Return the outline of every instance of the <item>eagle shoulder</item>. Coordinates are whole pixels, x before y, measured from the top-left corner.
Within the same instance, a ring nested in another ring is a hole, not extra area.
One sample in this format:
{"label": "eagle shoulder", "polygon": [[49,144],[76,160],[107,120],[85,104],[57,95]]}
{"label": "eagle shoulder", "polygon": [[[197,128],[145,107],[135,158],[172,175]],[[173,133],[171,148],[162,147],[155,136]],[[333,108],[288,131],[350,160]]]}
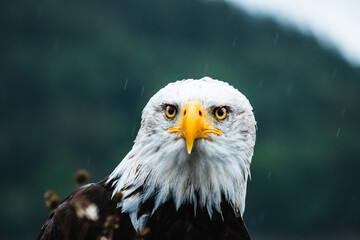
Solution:
{"label": "eagle shoulder", "polygon": [[110,230],[115,240],[117,235],[121,235],[121,239],[132,239],[134,235],[134,230],[130,220],[128,214],[121,213],[121,209],[117,208],[115,202],[111,199],[113,190],[110,186],[105,184],[107,178],[102,181],[86,185],[77,189],[65,199],[63,201],[59,206],[50,213],[42,228],[37,240],[46,240],[50,239],[54,240],[61,239],[94,239],[105,234],[110,234],[106,231],[109,231],[108,226],[109,217],[115,219],[116,219],[116,228]]}

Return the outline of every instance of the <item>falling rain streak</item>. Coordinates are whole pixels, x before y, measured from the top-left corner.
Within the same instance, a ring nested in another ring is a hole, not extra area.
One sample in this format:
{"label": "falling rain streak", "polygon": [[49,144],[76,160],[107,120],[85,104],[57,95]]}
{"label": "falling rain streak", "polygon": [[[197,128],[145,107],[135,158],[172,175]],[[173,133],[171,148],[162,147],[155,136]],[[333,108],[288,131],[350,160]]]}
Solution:
{"label": "falling rain streak", "polygon": [[58,52],[59,48],[59,40],[56,39],[53,44],[53,49],[52,47],[53,52]]}
{"label": "falling rain streak", "polygon": [[204,73],[207,73],[208,71],[209,65],[207,64],[205,64],[204,69]]}
{"label": "falling rain streak", "polygon": [[141,92],[141,96],[142,96],[144,92],[145,86],[143,86]]}
{"label": "falling rain streak", "polygon": [[337,132],[336,137],[338,137],[340,132],[340,128],[338,128]]}
{"label": "falling rain streak", "polygon": [[87,167],[89,167],[91,163],[91,157],[90,154],[87,160]]}
{"label": "falling rain streak", "polygon": [[337,68],[334,68],[332,75],[332,78],[335,78],[337,73]]}
{"label": "falling rain streak", "polygon": [[290,82],[287,87],[286,90],[285,94],[286,96],[290,96],[293,88],[293,82]]}
{"label": "falling rain streak", "polygon": [[124,90],[126,90],[128,82],[128,79],[126,79],[124,87]]}
{"label": "falling rain streak", "polygon": [[346,110],[346,108],[344,108],[342,112],[342,116],[345,116]]}
{"label": "falling rain streak", "polygon": [[236,36],[233,40],[232,44],[232,48],[235,48],[236,46],[237,39]]}
{"label": "falling rain streak", "polygon": [[137,127],[133,126],[131,135],[132,135],[133,138],[135,135],[136,128]]}
{"label": "falling rain streak", "polygon": [[278,42],[279,37],[279,33],[276,33],[274,39],[273,38],[273,43],[276,45]]}

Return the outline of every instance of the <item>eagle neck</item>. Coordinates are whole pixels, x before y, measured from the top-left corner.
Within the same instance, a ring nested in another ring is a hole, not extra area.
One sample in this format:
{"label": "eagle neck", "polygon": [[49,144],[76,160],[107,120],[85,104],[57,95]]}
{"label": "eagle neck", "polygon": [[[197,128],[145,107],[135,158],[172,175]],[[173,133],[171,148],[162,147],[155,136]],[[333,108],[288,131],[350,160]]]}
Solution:
{"label": "eagle neck", "polygon": [[[134,226],[138,229],[142,229],[145,225],[148,218],[163,204],[168,201],[173,201],[177,211],[183,204],[190,204],[194,206],[194,216],[198,207],[206,210],[211,218],[215,211],[221,214],[221,203],[225,200],[232,208],[237,216],[242,216],[245,206],[246,183],[248,175],[251,156],[244,151],[239,151],[238,154],[234,154],[226,149],[222,151],[205,140],[196,141],[193,152],[189,155],[184,149],[184,143],[181,139],[170,144],[154,147],[154,142],[144,141],[138,138],[134,147],[109,177],[109,181],[113,180],[114,194],[120,191],[124,194],[123,200],[117,205],[125,212],[129,213]],[[139,215],[139,209],[150,199],[154,200],[150,211],[144,211]]]}

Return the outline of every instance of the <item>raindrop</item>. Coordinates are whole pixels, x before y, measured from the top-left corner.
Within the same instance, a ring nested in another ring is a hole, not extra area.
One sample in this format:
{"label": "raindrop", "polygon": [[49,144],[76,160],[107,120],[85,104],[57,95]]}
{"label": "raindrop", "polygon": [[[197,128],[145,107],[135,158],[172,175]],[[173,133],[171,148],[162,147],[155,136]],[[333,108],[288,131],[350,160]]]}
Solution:
{"label": "raindrop", "polygon": [[204,72],[207,73],[209,66],[208,64],[205,64],[204,68]]}
{"label": "raindrop", "polygon": [[272,174],[271,172],[268,172],[267,179],[271,179],[270,178]]}
{"label": "raindrop", "polygon": [[342,116],[345,116],[346,110],[346,108],[343,108],[342,112]]}
{"label": "raindrop", "polygon": [[134,137],[135,135],[136,128],[137,127],[133,126],[131,135]]}
{"label": "raindrop", "polygon": [[275,45],[278,43],[279,35],[279,33],[277,32],[274,37],[273,42]]}
{"label": "raindrop", "polygon": [[262,88],[263,84],[263,80],[260,80],[258,84],[258,87],[261,88]]}
{"label": "raindrop", "polygon": [[228,14],[227,19],[230,24],[233,20],[234,16],[234,11],[232,11]]}
{"label": "raindrop", "polygon": [[340,128],[338,128],[337,132],[336,137],[338,137],[340,132]]}
{"label": "raindrop", "polygon": [[41,5],[39,5],[37,9],[37,17],[41,17],[43,14],[43,6]]}
{"label": "raindrop", "polygon": [[335,68],[333,69],[332,78],[335,78],[337,73],[337,68]]}
{"label": "raindrop", "polygon": [[144,92],[145,86],[143,86],[141,92],[141,96],[142,96]]}
{"label": "raindrop", "polygon": [[53,52],[58,52],[59,46],[59,41],[56,39],[53,44]]}
{"label": "raindrop", "polygon": [[287,87],[286,91],[285,95],[286,93],[286,96],[290,96],[292,91],[293,86],[293,82],[290,82]]}
{"label": "raindrop", "polygon": [[124,90],[126,90],[128,82],[128,79],[126,79],[124,87]]}
{"label": "raindrop", "polygon": [[91,163],[91,156],[89,155],[87,162],[87,167],[89,167]]}
{"label": "raindrop", "polygon": [[235,48],[236,46],[237,39],[236,36],[233,40],[232,44],[232,48]]}

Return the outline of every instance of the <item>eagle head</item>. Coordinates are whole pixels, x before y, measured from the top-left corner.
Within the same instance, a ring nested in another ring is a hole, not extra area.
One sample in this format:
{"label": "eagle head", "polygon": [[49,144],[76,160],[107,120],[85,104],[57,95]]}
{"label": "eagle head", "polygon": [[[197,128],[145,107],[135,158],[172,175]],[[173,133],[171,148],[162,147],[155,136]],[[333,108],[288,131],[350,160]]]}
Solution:
{"label": "eagle head", "polygon": [[[171,83],[157,92],[149,101],[143,110],[141,125],[132,149],[120,163],[110,176],[109,180],[114,186],[114,193],[122,191],[124,198],[119,204],[123,212],[130,212],[132,223],[140,230],[146,220],[159,206],[167,201],[173,201],[177,209],[183,204],[192,204],[195,208],[205,208],[210,217],[214,211],[221,212],[221,202],[226,201],[231,204],[235,213],[240,216],[244,212],[247,179],[250,173],[250,166],[255,142],[256,124],[251,105],[245,96],[236,89],[227,83],[205,77],[198,80],[189,79]],[[154,205],[152,211],[141,216],[136,215],[136,209],[150,198],[154,198]]]}

